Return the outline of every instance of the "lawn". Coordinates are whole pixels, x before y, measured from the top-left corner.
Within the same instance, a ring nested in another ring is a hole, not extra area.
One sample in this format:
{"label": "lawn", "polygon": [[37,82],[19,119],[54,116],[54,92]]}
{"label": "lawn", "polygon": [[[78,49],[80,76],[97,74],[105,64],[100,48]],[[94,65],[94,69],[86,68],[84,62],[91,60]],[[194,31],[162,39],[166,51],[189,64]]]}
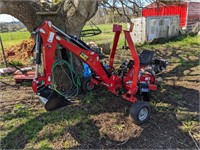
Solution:
{"label": "lawn", "polygon": [[30,37],[30,33],[27,31],[18,32],[20,31],[16,32],[1,33],[0,35],[2,39],[4,48],[7,48],[13,45],[17,44],[22,41],[25,40]]}
{"label": "lawn", "polygon": [[[113,24],[101,24],[96,26],[102,31],[102,33],[96,36],[89,37],[85,37],[81,38],[82,40],[86,42],[93,41],[97,43],[97,44],[101,44],[106,42],[112,42],[114,37],[114,33],[112,31]],[[23,40],[25,40],[30,37],[30,33],[27,31],[23,31],[19,32],[20,31],[16,32],[2,33],[0,34],[3,42],[4,48],[8,48],[10,46],[17,44]],[[83,30],[88,29],[96,28],[94,26],[86,25],[83,29]],[[122,46],[124,42],[123,34],[122,37],[120,40],[119,45]],[[123,23],[123,28],[126,29],[126,24]]]}
{"label": "lawn", "polygon": [[[83,37],[82,40],[86,42],[93,41],[97,43],[98,44],[108,43],[112,43],[114,38],[114,32],[112,31],[113,29],[113,24],[101,24],[96,26],[103,32],[100,34],[95,36],[89,37]],[[124,42],[124,34],[121,34],[121,37],[119,41],[119,46],[123,46]],[[89,29],[93,29],[91,28],[97,29],[93,26],[87,25],[82,29],[84,30]],[[121,24],[124,30],[126,29],[127,25],[124,23]]]}

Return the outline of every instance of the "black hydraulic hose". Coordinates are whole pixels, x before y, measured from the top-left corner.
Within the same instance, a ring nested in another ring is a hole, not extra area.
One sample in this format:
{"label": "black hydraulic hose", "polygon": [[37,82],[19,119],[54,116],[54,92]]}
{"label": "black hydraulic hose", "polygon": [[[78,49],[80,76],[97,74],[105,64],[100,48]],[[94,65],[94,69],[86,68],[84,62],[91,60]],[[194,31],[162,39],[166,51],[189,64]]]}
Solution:
{"label": "black hydraulic hose", "polygon": [[36,49],[36,64],[40,64],[41,62],[41,37],[39,33],[37,31],[36,36],[36,47],[35,45]]}
{"label": "black hydraulic hose", "polygon": [[66,37],[73,43],[78,46],[87,50],[91,50],[84,42],[77,38],[67,34],[60,29],[53,25],[52,25],[54,29],[58,31],[58,32]]}
{"label": "black hydraulic hose", "polygon": [[81,48],[88,50],[91,50],[89,46],[87,45],[81,40],[73,36],[72,35],[70,41],[74,44]]}
{"label": "black hydraulic hose", "polygon": [[32,57],[33,55],[33,53],[35,49],[36,44],[35,43],[31,51]]}

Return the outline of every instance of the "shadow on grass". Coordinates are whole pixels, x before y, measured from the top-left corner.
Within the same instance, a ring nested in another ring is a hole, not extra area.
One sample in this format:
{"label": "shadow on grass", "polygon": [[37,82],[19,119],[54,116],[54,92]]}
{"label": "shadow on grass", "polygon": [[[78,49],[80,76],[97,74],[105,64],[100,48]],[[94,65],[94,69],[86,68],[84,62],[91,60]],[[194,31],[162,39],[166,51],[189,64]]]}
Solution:
{"label": "shadow on grass", "polygon": [[[23,124],[15,128],[4,137],[1,139],[2,149],[21,149],[26,148],[27,144],[32,143],[32,146],[46,140],[47,142],[42,144],[38,147],[39,149],[56,148],[60,149],[69,148],[75,149],[104,148],[149,148],[147,149],[156,148],[196,148],[191,138],[187,133],[180,129],[183,120],[180,120],[176,115],[176,109],[179,107],[189,110],[198,105],[194,106],[188,102],[187,95],[177,99],[173,94],[169,94],[180,90],[180,95],[185,91],[196,96],[198,91],[181,87],[165,86],[166,92],[159,93],[156,97],[157,100],[152,103],[156,103],[163,102],[168,104],[171,106],[153,106],[151,118],[149,122],[139,127],[135,125],[136,128],[141,128],[141,132],[135,138],[131,138],[125,141],[116,141],[106,135],[102,135],[101,130],[107,126],[99,128],[94,120],[91,115],[97,116],[104,113],[121,113],[126,114],[117,119],[121,120],[127,117],[129,103],[125,101],[120,101],[120,99],[104,91],[104,96],[107,98],[100,98],[98,94],[102,95],[100,92],[94,95],[96,99],[91,102],[86,101],[85,105],[77,106],[70,106],[63,109],[52,112],[44,112],[35,117],[31,118]],[[103,117],[105,118],[97,118],[102,121],[102,123],[109,119],[112,123],[112,118]],[[127,122],[126,118],[123,124],[131,125],[134,123]],[[182,118],[188,118],[188,114],[183,114]],[[192,116],[191,121],[199,117],[196,116]],[[114,131],[110,125],[109,129]],[[52,146],[49,142],[56,144]],[[123,133],[123,129],[118,131]],[[75,143],[77,144],[73,144],[72,139]],[[132,127],[130,133],[132,132]]]}
{"label": "shadow on grass", "polygon": [[[104,132],[104,136],[103,137],[101,131],[104,130],[103,128],[110,128],[110,126],[104,127],[99,128],[100,137],[95,135],[96,134],[91,134],[90,139],[86,140],[81,139],[81,136],[78,136],[80,131],[84,128],[81,128],[82,124],[83,123],[79,123],[71,127],[70,133],[74,135],[75,139],[81,144],[78,146],[73,147],[73,149],[86,149],[91,148],[96,149],[94,148],[101,149],[113,148],[132,149],[136,148],[147,149],[145,148],[152,149],[165,149],[186,148],[187,149],[196,148],[191,136],[188,133],[187,128],[191,128],[190,127],[190,123],[194,122],[198,123],[198,114],[192,113],[193,112],[198,111],[198,101],[190,101],[187,96],[193,95],[193,98],[198,97],[198,91],[181,87],[175,86],[164,86],[167,90],[164,92],[157,94],[155,102],[153,101],[151,118],[150,118],[149,122],[145,124],[140,126],[142,128],[141,133],[134,133],[139,135],[124,141],[117,141],[107,136],[108,134]],[[189,124],[188,127],[183,129],[181,127],[183,126],[183,122],[187,122]],[[103,122],[108,119],[112,120],[112,118],[98,118]],[[94,121],[90,125],[91,129],[97,125]],[[174,95],[170,94],[175,90],[180,91]],[[125,121],[124,124],[128,124],[128,126],[133,125],[129,122]],[[129,132],[135,134],[132,132],[133,128],[130,128]],[[123,129],[118,132],[124,132],[125,129]],[[186,91],[189,91],[184,95],[182,94]],[[158,106],[160,102],[162,105]],[[134,127],[139,128],[138,125]],[[113,129],[106,129],[108,131]],[[182,97],[176,98],[181,95]],[[121,117],[120,119],[124,121],[124,120]]]}

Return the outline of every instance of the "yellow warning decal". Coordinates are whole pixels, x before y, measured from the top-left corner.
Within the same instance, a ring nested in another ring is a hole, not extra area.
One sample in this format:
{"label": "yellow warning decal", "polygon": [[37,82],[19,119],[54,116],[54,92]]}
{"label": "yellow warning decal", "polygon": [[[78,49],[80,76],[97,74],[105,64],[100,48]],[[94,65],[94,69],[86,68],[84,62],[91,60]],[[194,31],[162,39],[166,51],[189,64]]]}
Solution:
{"label": "yellow warning decal", "polygon": [[87,61],[88,57],[87,55],[82,52],[81,52],[79,56],[81,57],[79,58],[81,58],[85,61]]}

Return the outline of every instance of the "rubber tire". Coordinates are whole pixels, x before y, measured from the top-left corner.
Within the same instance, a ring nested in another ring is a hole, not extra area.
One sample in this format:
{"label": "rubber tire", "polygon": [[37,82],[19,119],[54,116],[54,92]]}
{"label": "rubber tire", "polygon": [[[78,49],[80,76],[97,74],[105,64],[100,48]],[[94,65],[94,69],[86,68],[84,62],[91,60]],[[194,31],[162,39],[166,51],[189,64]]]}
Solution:
{"label": "rubber tire", "polygon": [[[148,102],[142,101],[138,101],[134,103],[133,103],[129,113],[129,117],[132,119],[135,124],[140,125],[145,123],[149,120],[150,116],[150,107]],[[148,112],[147,116],[144,120],[140,120],[139,117],[139,113],[141,109],[144,109],[142,108],[147,108]]]}
{"label": "rubber tire", "polygon": [[89,81],[90,83],[91,77],[86,77],[88,78],[84,78],[82,84],[82,86],[83,92],[88,93],[86,92],[92,91],[95,87],[95,83],[94,86],[90,89],[89,90],[88,86]]}

